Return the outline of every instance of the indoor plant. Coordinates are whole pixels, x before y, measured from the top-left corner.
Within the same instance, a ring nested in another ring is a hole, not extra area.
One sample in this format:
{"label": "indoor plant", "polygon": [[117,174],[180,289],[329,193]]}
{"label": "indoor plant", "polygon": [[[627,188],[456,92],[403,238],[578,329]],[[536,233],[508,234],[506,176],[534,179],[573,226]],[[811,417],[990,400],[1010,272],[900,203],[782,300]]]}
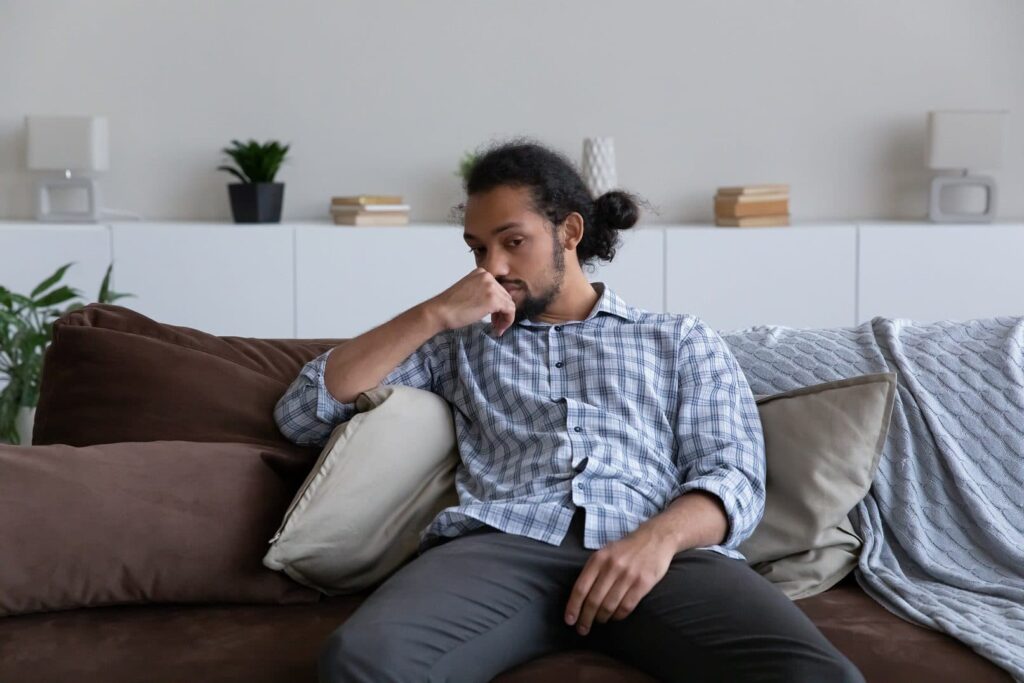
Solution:
{"label": "indoor plant", "polygon": [[233,217],[236,223],[272,223],[280,221],[283,202],[284,184],[273,181],[291,146],[283,145],[276,141],[269,141],[263,144],[251,139],[245,143],[235,140],[222,151],[234,161],[236,166],[221,165],[218,169],[230,173],[239,179],[240,183],[232,183],[228,186]]}
{"label": "indoor plant", "polygon": [[[38,399],[44,353],[52,337],[52,328],[55,320],[70,311],[83,307],[79,290],[63,285],[58,285],[65,272],[74,263],[66,263],[41,282],[27,296],[15,293],[0,285],[0,379],[8,382],[0,391],[0,442],[31,444],[31,427]],[[121,294],[109,290],[109,282],[113,264],[107,268],[97,299],[98,303],[110,303],[132,294]],[[68,304],[60,309],[59,304]]]}

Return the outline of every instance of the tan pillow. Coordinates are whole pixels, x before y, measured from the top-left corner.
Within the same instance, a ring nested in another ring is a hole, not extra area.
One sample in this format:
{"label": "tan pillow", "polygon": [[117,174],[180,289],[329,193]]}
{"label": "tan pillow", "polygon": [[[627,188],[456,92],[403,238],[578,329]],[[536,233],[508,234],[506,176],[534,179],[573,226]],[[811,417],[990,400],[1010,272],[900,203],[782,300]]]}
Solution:
{"label": "tan pillow", "polygon": [[356,400],[357,415],[336,427],[313,468],[293,500],[263,560],[265,567],[283,571],[295,580],[331,595],[358,591],[381,581],[415,554],[420,534],[440,510],[458,503],[453,476],[459,459],[452,415],[448,402],[432,392],[400,385],[382,385],[362,393]]}
{"label": "tan pillow", "polygon": [[863,375],[756,398],[765,438],[767,469],[767,493],[764,517],[752,535],[739,548],[751,566],[795,600],[818,594],[835,585],[855,567],[861,544],[846,516],[869,491],[886,438],[897,387],[896,372]]}

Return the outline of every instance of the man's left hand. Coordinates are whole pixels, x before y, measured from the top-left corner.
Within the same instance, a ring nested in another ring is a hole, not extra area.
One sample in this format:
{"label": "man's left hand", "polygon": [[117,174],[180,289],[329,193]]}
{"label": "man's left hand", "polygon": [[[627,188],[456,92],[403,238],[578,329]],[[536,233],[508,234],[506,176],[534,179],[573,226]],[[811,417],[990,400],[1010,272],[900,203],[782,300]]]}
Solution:
{"label": "man's left hand", "polygon": [[629,615],[640,601],[665,575],[677,550],[673,542],[652,525],[642,525],[630,534],[605,546],[590,556],[574,586],[566,608],[565,619],[567,624],[574,625],[582,636],[590,631],[593,621],[605,623],[611,619],[620,620]]}

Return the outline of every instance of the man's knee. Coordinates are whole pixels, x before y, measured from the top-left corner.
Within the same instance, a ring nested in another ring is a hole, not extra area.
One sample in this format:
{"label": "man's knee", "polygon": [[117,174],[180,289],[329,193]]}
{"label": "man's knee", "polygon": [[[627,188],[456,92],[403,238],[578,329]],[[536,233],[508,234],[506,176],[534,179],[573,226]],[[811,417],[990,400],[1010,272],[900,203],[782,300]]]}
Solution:
{"label": "man's knee", "polygon": [[390,681],[420,680],[424,677],[411,669],[413,651],[408,643],[400,643],[396,628],[383,624],[361,624],[348,621],[331,634],[321,649],[318,661],[318,680],[322,683],[384,683]]}

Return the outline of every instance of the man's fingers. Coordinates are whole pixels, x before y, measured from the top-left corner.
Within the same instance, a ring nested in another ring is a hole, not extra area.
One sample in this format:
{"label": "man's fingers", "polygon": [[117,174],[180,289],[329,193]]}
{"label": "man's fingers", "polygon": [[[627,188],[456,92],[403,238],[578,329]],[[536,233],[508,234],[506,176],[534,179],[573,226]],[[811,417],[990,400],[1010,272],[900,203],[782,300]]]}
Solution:
{"label": "man's fingers", "polygon": [[639,602],[649,591],[643,591],[641,584],[634,584],[626,593],[613,614],[612,619],[619,620],[626,618],[636,607]]}
{"label": "man's fingers", "polygon": [[624,573],[620,578],[609,590],[596,614],[595,619],[598,623],[606,623],[612,616],[616,614],[624,597],[629,591],[634,583]]}
{"label": "man's fingers", "polygon": [[577,623],[577,631],[582,635],[586,635],[590,630],[595,617],[602,606],[608,593],[617,580],[617,575],[606,566],[600,573],[590,590],[584,599]]}
{"label": "man's fingers", "polygon": [[570,596],[566,609],[565,618],[567,624],[572,625],[576,623],[580,615],[584,600],[597,577],[596,568],[590,559],[585,565],[572,590]]}

